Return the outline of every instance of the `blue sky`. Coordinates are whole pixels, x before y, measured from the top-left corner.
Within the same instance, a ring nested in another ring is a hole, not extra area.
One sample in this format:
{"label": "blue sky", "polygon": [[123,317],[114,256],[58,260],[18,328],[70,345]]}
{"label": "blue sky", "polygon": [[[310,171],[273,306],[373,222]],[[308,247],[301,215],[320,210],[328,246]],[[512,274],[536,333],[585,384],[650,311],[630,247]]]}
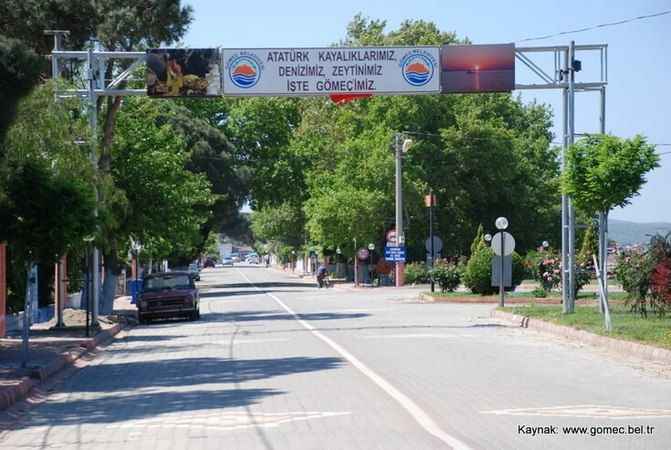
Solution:
{"label": "blue sky", "polygon": [[[454,31],[461,37],[466,36],[474,43],[495,43],[518,42],[517,46],[566,45],[572,38],[578,44],[605,43],[609,44],[609,83],[607,91],[606,132],[625,137],[640,133],[648,137],[650,143],[671,143],[671,15],[549,39],[521,43],[522,39],[555,33],[671,9],[671,0],[641,0],[636,2],[619,0],[577,1],[520,0],[510,1],[415,0],[409,3],[396,0],[280,1],[225,2],[210,0],[186,0],[195,10],[195,20],[183,43],[191,47],[308,47],[329,45],[344,37],[347,24],[356,13],[361,12],[367,17],[386,20],[388,30],[395,29],[404,19],[422,19],[435,22],[442,31]],[[648,176],[648,182],[630,206],[612,211],[611,217],[639,222],[671,221],[671,153],[661,157],[661,166]],[[579,93],[576,103],[576,132],[598,132],[598,98],[597,94]],[[560,91],[523,91],[521,99],[549,104],[557,116],[560,111]],[[587,76],[593,61],[586,59],[583,63],[585,70],[576,77]],[[518,64],[517,75],[520,81],[528,78],[528,72]],[[671,146],[658,147],[659,152],[671,152]],[[559,131],[560,121],[555,117],[555,132]]]}

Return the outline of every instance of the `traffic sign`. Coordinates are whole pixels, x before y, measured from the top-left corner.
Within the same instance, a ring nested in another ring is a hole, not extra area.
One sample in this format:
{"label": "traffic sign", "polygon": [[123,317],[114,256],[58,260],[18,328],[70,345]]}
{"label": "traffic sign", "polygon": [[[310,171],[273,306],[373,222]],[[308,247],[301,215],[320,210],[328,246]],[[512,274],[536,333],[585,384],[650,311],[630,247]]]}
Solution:
{"label": "traffic sign", "polygon": [[511,255],[515,248],[515,240],[511,234],[507,232],[498,232],[493,236],[491,243],[491,247],[495,254],[501,256],[501,244],[502,234],[505,236],[503,244],[503,255]]}
{"label": "traffic sign", "polygon": [[[443,247],[443,241],[437,236],[433,236],[433,249],[434,253],[437,253],[441,251]],[[427,238],[425,242],[425,247],[427,252],[431,252],[431,239]]]}
{"label": "traffic sign", "polygon": [[385,259],[389,261],[401,262],[405,262],[406,258],[406,248],[403,246],[385,246]]}

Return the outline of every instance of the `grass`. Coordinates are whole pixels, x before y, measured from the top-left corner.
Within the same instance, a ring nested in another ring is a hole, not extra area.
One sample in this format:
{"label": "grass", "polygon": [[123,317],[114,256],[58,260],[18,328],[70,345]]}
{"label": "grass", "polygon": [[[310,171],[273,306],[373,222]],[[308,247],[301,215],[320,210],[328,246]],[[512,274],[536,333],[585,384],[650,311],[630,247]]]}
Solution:
{"label": "grass", "polygon": [[[428,295],[439,298],[443,297],[452,298],[473,298],[498,296],[498,292],[489,296],[483,296],[479,294],[474,294],[470,292],[442,292],[439,289],[433,293],[427,292]],[[530,291],[528,292],[506,292],[506,298],[524,298],[535,299],[534,293]],[[576,300],[596,300],[596,293],[592,292],[579,292]],[[626,293],[622,292],[610,292],[608,296],[609,300],[624,300],[626,297]],[[549,293],[548,293],[546,298],[557,299],[561,298],[561,293],[554,291]]]}
{"label": "grass", "polygon": [[501,308],[504,311],[539,319],[591,332],[596,334],[653,345],[671,350],[671,314],[663,318],[649,314],[647,319],[636,313],[632,313],[625,305],[616,305],[611,307],[611,314],[613,329],[612,333],[606,333],[603,324],[603,318],[594,305],[577,306],[574,314],[563,314],[561,305],[533,305]]}

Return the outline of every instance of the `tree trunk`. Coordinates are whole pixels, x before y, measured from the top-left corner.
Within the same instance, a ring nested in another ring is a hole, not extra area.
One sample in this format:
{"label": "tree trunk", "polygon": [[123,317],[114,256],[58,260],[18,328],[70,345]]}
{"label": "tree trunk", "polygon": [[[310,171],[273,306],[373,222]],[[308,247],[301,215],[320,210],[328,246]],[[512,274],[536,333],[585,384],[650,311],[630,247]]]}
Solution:
{"label": "tree trunk", "polygon": [[100,300],[99,310],[100,314],[108,315],[113,313],[114,302],[116,291],[117,278],[119,274],[119,264],[117,258],[116,243],[112,243],[111,248],[103,255],[104,263],[105,276],[102,289],[102,294]]}

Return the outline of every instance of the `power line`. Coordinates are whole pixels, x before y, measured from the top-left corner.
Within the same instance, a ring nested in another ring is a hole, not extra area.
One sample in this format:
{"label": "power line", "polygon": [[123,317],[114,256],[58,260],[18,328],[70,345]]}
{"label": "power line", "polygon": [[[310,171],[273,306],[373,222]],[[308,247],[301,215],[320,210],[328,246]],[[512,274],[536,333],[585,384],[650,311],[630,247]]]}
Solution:
{"label": "power line", "polygon": [[589,31],[601,28],[609,27],[623,24],[645,19],[671,14],[671,10],[667,10],[651,14],[639,16],[617,21],[600,24],[568,31],[558,32],[558,33],[522,39],[515,42],[524,42],[542,40],[560,36],[577,33]]}

